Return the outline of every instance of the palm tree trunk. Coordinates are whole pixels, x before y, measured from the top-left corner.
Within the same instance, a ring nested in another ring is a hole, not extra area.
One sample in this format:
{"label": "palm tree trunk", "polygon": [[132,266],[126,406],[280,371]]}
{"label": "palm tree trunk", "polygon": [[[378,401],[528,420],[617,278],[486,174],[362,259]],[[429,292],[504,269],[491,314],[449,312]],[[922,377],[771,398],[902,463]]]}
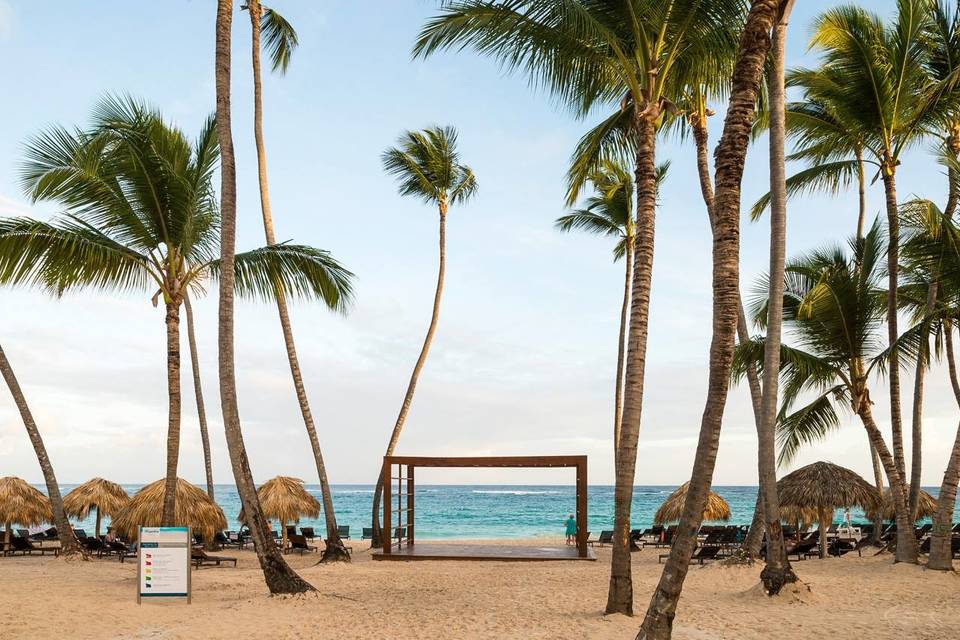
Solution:
{"label": "palm tree trunk", "polygon": [[[922,419],[925,379],[929,350],[929,337],[925,337],[924,342],[917,358],[914,382],[911,439],[912,449],[911,472],[908,500],[908,507],[912,522],[916,522],[921,486],[922,454]],[[938,277],[935,272],[928,288],[927,297],[925,305],[925,316],[929,316],[934,311],[938,293]]]}
{"label": "palm tree trunk", "polygon": [[606,608],[607,613],[633,614],[633,591],[631,565],[630,522],[638,440],[642,410],[650,295],[654,250],[656,192],[655,141],[656,133],[654,123],[649,117],[637,115],[635,127],[637,141],[635,158],[636,214],[631,308],[624,379],[624,392],[617,466],[615,473],[615,518],[610,580]]}
{"label": "palm tree trunk", "polygon": [[622,417],[624,364],[626,341],[626,329],[628,321],[634,258],[633,253],[634,249],[632,236],[627,236],[625,244],[625,275],[624,288],[618,336],[618,353],[616,375],[615,404],[614,431],[614,453],[615,471],[619,461],[619,449],[621,421]]}
{"label": "palm tree trunk", "polygon": [[860,396],[862,398],[856,411],[859,416],[879,456],[885,470],[890,488],[890,493],[894,503],[897,527],[897,540],[895,562],[917,563],[918,553],[918,547],[914,532],[914,523],[910,518],[907,507],[905,483],[903,477],[900,473],[895,461],[884,441],[881,433],[874,420],[868,393],[864,390]]}
{"label": "palm tree trunk", "polygon": [[855,155],[857,163],[858,191],[858,200],[859,204],[857,228],[857,238],[860,239],[864,237],[866,213],[866,184],[863,155],[862,149],[858,146],[855,150]]}
{"label": "palm tree trunk", "polygon": [[[4,379],[19,411],[42,472],[53,512],[54,525],[57,529],[61,546],[61,554],[66,557],[79,554],[85,558],[64,510],[63,503],[56,477],[41,436],[18,381],[1,345],[0,348],[0,374]],[[9,539],[11,525],[7,522],[6,526],[7,544]]]}
{"label": "palm tree trunk", "polygon": [[177,475],[180,439],[181,407],[179,301],[173,300],[166,303],[167,364],[168,386],[168,425],[165,487],[161,522],[163,526],[175,526],[175,508]]}
{"label": "palm tree trunk", "polygon": [[207,493],[211,500],[215,501],[214,482],[213,483],[211,454],[208,428],[200,374],[198,353],[192,307],[189,295],[184,294],[184,303],[193,380],[204,460],[205,474]]}
{"label": "palm tree trunk", "polygon": [[822,507],[818,508],[818,526],[819,548],[819,555],[820,559],[824,559],[828,557],[828,548],[827,535],[829,526],[832,524],[832,510]]}
{"label": "palm tree trunk", "polygon": [[315,590],[288,566],[267,530],[250,468],[242,433],[237,403],[234,344],[234,299],[236,220],[236,171],[232,136],[230,99],[232,0],[218,0],[216,28],[216,111],[218,138],[221,156],[221,279],[219,297],[219,336],[218,343],[221,405],[227,444],[238,492],[268,589],[273,594],[306,592]]}
{"label": "palm tree trunk", "polygon": [[896,347],[898,332],[897,302],[899,241],[899,223],[895,176],[895,168],[891,159],[884,163],[882,172],[885,194],[888,229],[888,278],[887,313],[888,343],[890,347],[890,355],[888,373],[890,393],[892,442],[894,460],[901,478],[906,478],[901,409],[901,395],[898,351]]}
{"label": "palm tree trunk", "polygon": [[[875,485],[878,495],[883,496],[884,490],[883,470],[879,458],[879,456],[872,442],[873,441],[869,441],[869,448],[874,476]],[[883,518],[879,511],[874,518],[874,530],[870,541],[875,545],[879,545],[883,527]]]}
{"label": "palm tree trunk", "polygon": [[[927,568],[937,570],[953,571],[952,558],[952,530],[958,483],[960,479],[960,424],[958,429],[946,470],[944,474],[937,501],[937,508],[933,516],[933,528],[931,532],[930,550]],[[955,358],[951,323],[944,322],[944,335],[949,374],[952,388],[957,402],[960,407],[960,389]]]}
{"label": "palm tree trunk", "polygon": [[794,0],[786,0],[781,8],[780,17],[773,29],[771,48],[771,67],[768,73],[768,91],[770,95],[770,178],[771,186],[769,300],[764,354],[761,426],[758,432],[758,464],[767,542],[767,551],[761,580],[768,595],[777,595],[786,584],[796,582],[797,578],[787,557],[779,515],[780,508],[777,490],[775,433],[777,416],[778,387],[780,371],[780,354],[783,313],[786,227],[785,142],[785,46],[788,19]]}
{"label": "palm tree trunk", "polygon": [[[390,438],[386,451],[385,456],[393,455],[412,402],[419,377],[425,365],[438,324],[440,307],[444,285],[446,261],[446,225],[447,203],[442,201],[439,205],[439,263],[437,280],[430,324],[420,353],[410,378],[403,402]],[[380,506],[384,480],[381,469],[373,495],[372,516],[373,535],[372,546],[377,547],[390,543],[389,532],[384,536],[380,528]],[[391,505],[384,505],[384,509],[389,509]]]}
{"label": "palm tree trunk", "polygon": [[739,240],[740,190],[746,155],[763,68],[770,46],[770,31],[777,16],[781,0],[754,0],[742,34],[732,81],[732,85],[723,134],[716,152],[716,195],[714,211],[715,229],[713,240],[713,334],[710,350],[708,390],[688,492],[669,558],[664,568],[636,640],[667,640],[671,637],[672,625],[711,484],[728,388],[738,321],[739,289]]}
{"label": "palm tree trunk", "polygon": [[[282,289],[277,285],[274,292],[288,360],[296,394],[316,465],[321,490],[327,536],[321,562],[349,561],[350,557],[340,537],[334,509],[332,494],[314,421],[302,377],[288,310]],[[261,208],[267,245],[276,245],[276,240],[270,203],[263,126],[261,67],[260,63],[262,6],[258,0],[250,0],[247,4],[252,30],[252,61],[254,81],[254,129],[258,163],[258,172]]]}
{"label": "palm tree trunk", "polygon": [[[705,119],[698,116],[691,121],[696,150],[698,173],[702,196],[706,207],[712,232],[714,228],[714,219],[713,215],[714,197],[708,159],[708,132]],[[741,563],[750,562],[759,556],[763,540],[762,479],[758,477],[758,496],[755,506],[753,519],[747,535],[737,553],[727,560],[731,563]],[[746,375],[756,427],[759,435],[762,407],[762,391],[757,368],[750,362],[746,368]],[[738,313],[737,338],[741,344],[750,340],[749,326],[741,299],[738,305]]]}

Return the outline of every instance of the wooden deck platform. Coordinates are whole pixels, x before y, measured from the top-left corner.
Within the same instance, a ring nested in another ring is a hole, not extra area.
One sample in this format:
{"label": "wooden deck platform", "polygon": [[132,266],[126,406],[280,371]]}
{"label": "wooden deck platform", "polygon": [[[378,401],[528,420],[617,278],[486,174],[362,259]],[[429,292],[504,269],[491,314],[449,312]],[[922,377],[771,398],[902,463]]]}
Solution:
{"label": "wooden deck platform", "polygon": [[418,542],[413,545],[403,547],[399,549],[394,548],[389,555],[378,550],[371,555],[374,560],[416,561],[421,560],[507,561],[548,561],[577,560],[596,561],[592,548],[587,550],[587,558],[578,557],[576,546],[549,546],[492,544],[442,544]]}

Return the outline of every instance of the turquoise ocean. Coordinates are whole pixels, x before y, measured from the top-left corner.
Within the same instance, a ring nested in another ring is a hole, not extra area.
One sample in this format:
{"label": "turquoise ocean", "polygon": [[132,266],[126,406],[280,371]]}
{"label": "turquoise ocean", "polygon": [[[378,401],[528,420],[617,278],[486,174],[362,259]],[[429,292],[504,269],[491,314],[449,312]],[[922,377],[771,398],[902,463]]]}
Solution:
{"label": "turquoise ocean", "polygon": [[[517,538],[563,535],[565,519],[575,511],[575,487],[552,485],[418,485],[416,492],[416,521],[418,538],[449,539],[467,539]],[[334,485],[332,489],[338,524],[351,526],[351,537],[359,538],[363,526],[369,527],[373,492],[373,485]],[[675,490],[677,486],[638,486],[634,488],[632,528],[646,528],[652,525],[654,513],[663,501]],[[588,488],[588,529],[595,534],[613,526],[613,487],[599,485]],[[730,524],[750,524],[757,494],[757,486],[715,486],[713,490],[727,500],[731,508]],[[229,529],[238,529],[239,497],[233,485],[215,485],[215,495],[227,518]],[[303,519],[299,526],[312,526],[322,532],[323,520]],[[76,524],[92,535],[94,522],[92,517]],[[854,522],[867,522],[861,511],[855,509],[850,511]],[[306,485],[307,490],[320,500],[319,485]],[[143,485],[122,485],[132,495]],[[843,511],[835,513],[835,522],[843,522]],[[65,493],[76,485],[63,485],[60,490]],[[935,497],[938,487],[925,487]]]}

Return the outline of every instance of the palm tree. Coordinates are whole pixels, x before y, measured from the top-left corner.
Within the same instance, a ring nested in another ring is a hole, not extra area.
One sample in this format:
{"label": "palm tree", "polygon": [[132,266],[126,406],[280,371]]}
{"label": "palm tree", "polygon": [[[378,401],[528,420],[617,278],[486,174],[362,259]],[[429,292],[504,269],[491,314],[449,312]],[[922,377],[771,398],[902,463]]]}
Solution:
{"label": "palm tree", "polygon": [[889,26],[878,16],[856,6],[842,6],[823,13],[815,22],[811,46],[822,54],[823,64],[819,70],[797,72],[806,85],[815,87],[815,96],[826,96],[843,114],[842,121],[852,123],[866,138],[865,150],[879,166],[885,194],[888,234],[888,288],[887,321],[888,341],[891,346],[889,374],[893,454],[900,477],[906,477],[901,412],[901,397],[898,356],[895,346],[898,335],[897,300],[899,220],[896,186],[896,172],[903,152],[925,134],[924,125],[933,114],[929,103],[929,80],[923,70],[923,35],[930,19],[929,0],[897,0],[897,12]]}
{"label": "palm tree", "polygon": [[315,589],[288,566],[267,530],[250,468],[242,433],[237,402],[234,348],[234,280],[237,274],[235,252],[236,230],[236,173],[231,124],[231,107],[230,103],[232,0],[218,0],[215,36],[216,40],[215,58],[216,117],[221,163],[221,201],[223,222],[221,227],[220,250],[222,273],[219,301],[219,370],[221,403],[226,439],[238,492],[255,545],[257,556],[270,594],[307,592]]}
{"label": "palm tree", "polygon": [[749,131],[754,118],[764,63],[770,47],[769,33],[777,17],[780,0],[754,0],[743,29],[731,79],[731,88],[722,136],[716,151],[716,189],[713,213],[713,335],[710,349],[708,389],[688,491],[670,555],[652,596],[637,638],[641,640],[667,640],[671,637],[672,623],[700,526],[711,486],[732,365],[734,342],[738,324],[737,311],[740,305],[739,280],[739,238],[740,190],[749,139]]}
{"label": "palm tree", "polygon": [[615,496],[614,544],[607,612],[632,613],[633,603],[629,537],[631,504],[642,406],[656,207],[656,133],[666,115],[678,111],[675,104],[682,78],[698,65],[709,65],[732,38],[729,25],[740,23],[744,3],[740,0],[665,4],[646,0],[607,1],[567,0],[460,0],[446,3],[440,16],[430,20],[422,30],[413,54],[424,57],[442,49],[470,46],[501,61],[508,69],[525,69],[534,84],[547,88],[581,118],[600,104],[619,103],[620,109],[585,136],[575,155],[567,204],[573,204],[588,175],[605,159],[628,148],[633,154],[636,185],[634,268]]}
{"label": "palm tree", "polygon": [[206,417],[205,403],[203,396],[199,364],[199,360],[192,307],[189,294],[184,294],[183,301],[187,327],[188,343],[191,360],[191,367],[200,432],[204,463],[207,492],[211,500],[215,501],[215,495],[212,471],[212,466],[208,427]]}
{"label": "palm tree", "polygon": [[[818,439],[839,426],[838,408],[849,407],[860,419],[883,463],[896,507],[898,531],[896,561],[914,562],[918,551],[906,503],[905,479],[900,473],[873,416],[868,381],[872,374],[886,367],[893,347],[881,351],[879,332],[884,319],[886,293],[880,286],[884,246],[879,225],[875,223],[863,238],[851,241],[853,256],[849,257],[841,247],[813,252],[789,263],[785,270],[784,317],[800,347],[782,346],[780,372],[783,382],[783,399],[778,419],[779,463],[789,463],[803,444]],[[738,349],[736,372],[740,371],[743,362],[758,361],[765,341],[761,338]],[[814,399],[800,408],[796,407],[799,397],[806,393],[815,393]],[[756,314],[762,320],[768,302],[762,299]],[[903,340],[894,346],[903,349]]]}
{"label": "palm tree", "polygon": [[783,316],[783,289],[786,231],[785,138],[785,90],[784,83],[787,24],[794,0],[786,0],[781,6],[778,19],[772,30],[771,62],[767,75],[769,97],[770,149],[769,160],[771,189],[769,299],[766,322],[767,334],[764,353],[762,410],[758,438],[758,465],[767,543],[767,551],[761,579],[768,594],[777,595],[785,584],[798,581],[786,553],[780,518],[780,509],[777,489],[775,435],[779,378],[779,357]]}
{"label": "palm tree", "polygon": [[[260,55],[262,34],[274,72],[286,73],[291,55],[298,44],[297,34],[291,25],[274,10],[263,6],[258,0],[249,0],[245,7],[249,12],[252,30],[252,60],[254,84],[254,130],[257,153],[261,208],[267,245],[277,244],[270,202],[263,128],[263,111]],[[335,514],[332,493],[327,474],[313,416],[303,381],[287,304],[282,292],[278,287],[275,297],[289,365],[301,413],[311,446],[320,483],[326,528],[326,542],[322,556],[322,562],[341,561],[350,561],[350,556],[340,537]]]}
{"label": "palm tree", "polygon": [[[614,438],[614,460],[617,465],[621,421],[625,346],[632,277],[634,230],[633,205],[633,179],[628,169],[622,163],[608,159],[589,177],[596,194],[588,199],[585,207],[558,218],[555,227],[562,232],[579,230],[598,235],[614,236],[618,239],[613,252],[615,261],[623,258],[625,262],[625,276],[618,337],[618,352],[615,385]],[[669,169],[670,162],[663,162],[658,166],[657,175],[658,190]]]}
{"label": "palm tree", "polygon": [[59,534],[62,555],[67,557],[79,555],[84,556],[65,512],[59,486],[42,438],[18,381],[1,345],[0,347],[0,374],[4,379],[18,409],[38,460],[45,482],[53,513],[54,524]]}
{"label": "palm tree", "polygon": [[[385,456],[393,455],[413,399],[417,383],[426,361],[438,325],[440,306],[443,291],[446,265],[446,218],[450,206],[463,203],[476,193],[477,182],[472,169],[461,163],[457,147],[457,131],[452,127],[433,127],[418,132],[406,131],[397,142],[399,146],[386,149],[381,158],[386,171],[398,179],[400,195],[418,197],[428,204],[436,205],[439,213],[439,270],[431,318],[424,342],[410,378],[406,392],[386,450]],[[373,545],[389,544],[389,537],[382,539],[379,523],[379,512],[384,479],[381,471],[374,491],[372,515]]]}
{"label": "palm tree", "polygon": [[[193,148],[182,132],[166,124],[159,113],[134,100],[107,98],[96,108],[93,127],[86,132],[54,127],[28,143],[22,181],[33,200],[58,201],[68,213],[46,222],[23,218],[0,219],[0,284],[33,284],[59,296],[71,289],[154,291],[154,304],[163,297],[167,332],[168,418],[167,459],[163,522],[172,525],[180,438],[180,307],[189,290],[200,293],[206,281],[219,276],[220,263],[216,256],[220,218],[211,181],[218,161],[215,121],[209,118]],[[350,275],[326,252],[301,245],[281,244],[237,255],[238,272],[236,286],[240,295],[269,299],[275,291],[265,283],[275,278],[289,294],[320,299],[333,308],[341,308],[350,294]]]}

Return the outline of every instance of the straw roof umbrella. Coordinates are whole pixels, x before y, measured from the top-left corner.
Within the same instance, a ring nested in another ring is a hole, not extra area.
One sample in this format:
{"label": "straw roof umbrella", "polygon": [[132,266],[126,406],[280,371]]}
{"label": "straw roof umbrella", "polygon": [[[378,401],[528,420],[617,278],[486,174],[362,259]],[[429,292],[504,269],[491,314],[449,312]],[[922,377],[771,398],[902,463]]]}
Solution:
{"label": "straw roof umbrella", "polygon": [[[679,520],[682,513],[689,483],[684,483],[668,497],[655,513],[654,522],[657,525]],[[728,503],[722,497],[710,491],[703,514],[703,521],[727,521],[731,516],[731,511]]]}
{"label": "straw roof umbrella", "polygon": [[130,502],[129,496],[121,486],[115,483],[96,477],[72,489],[64,498],[64,509],[67,515],[82,520],[87,518],[91,509],[96,509],[95,537],[100,538],[101,520],[103,515],[114,517],[120,513]]}
{"label": "straw roof umbrella", "polygon": [[826,557],[827,545],[826,535],[828,526],[832,523],[834,509],[860,506],[866,511],[877,508],[880,498],[874,487],[855,472],[835,464],[824,462],[817,462],[798,469],[783,477],[777,484],[778,495],[782,509],[815,509],[818,514],[818,525],[820,533],[820,558]]}
{"label": "straw roof umbrella", "polygon": [[[212,540],[217,532],[226,529],[227,522],[222,509],[202,490],[181,478],[177,478],[174,522],[180,526],[191,526],[194,532],[202,535],[205,540]],[[129,539],[136,538],[139,526],[156,527],[161,526],[164,494],[164,480],[161,479],[145,486],[136,493],[125,508],[114,518],[112,524],[117,533]]]}
{"label": "straw roof umbrella", "polygon": [[52,521],[52,509],[51,504],[47,496],[18,477],[0,477],[0,522],[5,523],[5,543],[9,544],[11,537],[11,528],[14,523],[27,527],[35,526]]}
{"label": "straw roof umbrella", "polygon": [[[317,499],[304,489],[303,481],[294,477],[278,476],[266,482],[257,490],[263,515],[269,519],[277,519],[280,523],[283,546],[286,547],[287,541],[286,522],[299,522],[301,517],[318,518],[320,514],[321,506]],[[245,515],[242,510],[239,516],[241,522],[245,522]]]}
{"label": "straw roof umbrella", "polygon": [[[891,493],[889,488],[886,488],[883,493],[882,504],[880,505],[879,514],[875,511],[870,511],[866,513],[867,517],[874,521],[878,517],[883,520],[895,520],[895,510]],[[925,491],[921,490],[919,495],[917,520],[927,517],[931,517],[937,511],[937,500]]]}

